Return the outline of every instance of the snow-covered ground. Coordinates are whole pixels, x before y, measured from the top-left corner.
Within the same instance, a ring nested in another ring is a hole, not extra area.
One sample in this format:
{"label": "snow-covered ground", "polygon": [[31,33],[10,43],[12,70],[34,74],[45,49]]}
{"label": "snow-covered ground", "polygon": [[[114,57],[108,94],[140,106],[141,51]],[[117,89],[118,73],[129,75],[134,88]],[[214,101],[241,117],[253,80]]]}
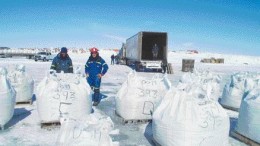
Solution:
{"label": "snow-covered ground", "polygon": [[[124,65],[110,65],[110,56],[117,53],[109,50],[101,50],[100,54],[106,61],[109,65],[109,70],[102,80],[101,92],[105,97],[97,107],[93,107],[94,114],[100,113],[111,117],[111,118],[114,123],[114,130],[111,135],[113,142],[116,142],[123,146],[133,146],[138,145],[147,146],[154,145],[152,141],[152,123],[140,124],[129,124],[123,125],[120,118],[115,115],[115,97],[122,84],[126,79],[128,74],[132,69]],[[188,54],[181,52],[169,52],[168,57],[168,62],[172,63],[174,74],[168,75],[169,79],[174,87],[176,86],[183,73],[181,70],[182,66],[182,59],[195,59],[195,68],[202,70],[208,70],[222,76],[222,81],[221,88],[223,89],[231,74],[238,72],[246,72],[244,71],[256,72],[260,72],[260,57],[243,56],[227,55],[207,53],[193,54]],[[0,131],[0,145],[55,145],[59,132],[59,127],[43,129],[40,126],[39,118],[36,106],[37,100],[34,99],[33,105],[16,105],[14,115],[13,117],[6,126],[6,130]],[[0,67],[11,67],[17,64],[24,64],[26,67],[26,72],[34,78],[35,82],[35,88],[39,83],[46,75],[49,68],[50,68],[51,62],[36,62],[33,60],[22,58],[0,58]],[[85,63],[89,57],[89,53],[79,54],[75,54],[69,53],[73,61],[74,69],[78,66],[80,66],[83,72]],[[210,57],[221,58],[225,58],[225,64],[219,64],[201,63],[200,60],[204,58],[212,58]],[[231,127],[231,132],[234,128],[238,117],[238,112],[227,110],[227,112],[230,117]],[[230,144],[234,146],[242,146],[246,145],[230,136]],[[152,76],[153,73],[143,73],[137,73],[144,76]]]}

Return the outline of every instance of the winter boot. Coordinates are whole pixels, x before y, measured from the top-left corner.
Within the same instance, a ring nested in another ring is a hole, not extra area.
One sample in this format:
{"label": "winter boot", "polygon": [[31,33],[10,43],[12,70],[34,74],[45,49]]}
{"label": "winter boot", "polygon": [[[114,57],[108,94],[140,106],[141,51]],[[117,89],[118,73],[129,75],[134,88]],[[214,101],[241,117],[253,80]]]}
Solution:
{"label": "winter boot", "polygon": [[93,106],[97,106],[99,103],[99,92],[95,92],[97,93],[94,93],[94,101]]}

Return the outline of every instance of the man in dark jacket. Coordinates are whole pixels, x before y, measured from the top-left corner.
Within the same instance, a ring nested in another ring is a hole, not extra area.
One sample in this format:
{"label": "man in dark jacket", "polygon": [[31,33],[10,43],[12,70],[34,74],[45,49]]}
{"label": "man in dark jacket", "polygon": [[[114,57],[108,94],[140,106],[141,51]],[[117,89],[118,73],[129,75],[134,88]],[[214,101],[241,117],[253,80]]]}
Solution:
{"label": "man in dark jacket", "polygon": [[158,54],[159,48],[157,44],[154,44],[153,49],[152,47],[153,60],[156,60],[158,56]]}
{"label": "man in dark jacket", "polygon": [[111,56],[111,65],[115,65],[114,64],[115,57],[113,53]]}
{"label": "man in dark jacket", "polygon": [[168,63],[166,58],[165,57],[162,61],[162,67],[163,73],[167,73],[167,67]]}
{"label": "man in dark jacket", "polygon": [[94,101],[93,106],[97,106],[98,105],[100,101],[99,96],[100,98],[100,88],[101,80],[102,76],[104,76],[108,69],[108,66],[104,60],[99,56],[98,49],[96,48],[91,48],[90,50],[91,54],[89,58],[86,63],[85,67],[85,71],[87,79],[87,81],[93,91],[94,91],[93,100]]}
{"label": "man in dark jacket", "polygon": [[60,73],[62,71],[65,73],[73,73],[73,68],[72,61],[68,54],[67,53],[67,49],[66,47],[62,47],[60,53],[58,54],[57,55],[53,60],[52,62],[51,69],[56,70],[57,73]]}

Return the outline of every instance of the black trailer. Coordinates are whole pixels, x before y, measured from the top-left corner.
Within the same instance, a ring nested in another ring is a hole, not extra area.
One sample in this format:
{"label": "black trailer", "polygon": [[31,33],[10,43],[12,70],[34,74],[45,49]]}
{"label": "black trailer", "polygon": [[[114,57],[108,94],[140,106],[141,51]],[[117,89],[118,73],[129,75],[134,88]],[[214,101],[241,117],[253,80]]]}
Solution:
{"label": "black trailer", "polygon": [[168,37],[166,32],[148,32],[142,31],[131,37],[126,40],[125,50],[125,54],[126,64],[129,65],[134,65],[137,71],[140,70],[145,69],[162,70],[162,64],[163,60],[167,60],[167,51],[168,45],[167,43]]}

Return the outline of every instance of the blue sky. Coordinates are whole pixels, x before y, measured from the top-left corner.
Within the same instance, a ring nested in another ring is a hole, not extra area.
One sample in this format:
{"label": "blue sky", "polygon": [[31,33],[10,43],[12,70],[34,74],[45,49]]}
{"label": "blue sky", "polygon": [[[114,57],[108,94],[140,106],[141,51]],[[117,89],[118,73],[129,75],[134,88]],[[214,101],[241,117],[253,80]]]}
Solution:
{"label": "blue sky", "polygon": [[166,0],[93,0],[60,0],[56,1],[50,0],[0,0],[0,46],[5,46],[18,48],[21,47],[60,47],[64,46],[89,48],[94,46],[100,48],[120,48],[122,43],[128,38],[140,31],[159,31],[168,32],[168,49],[175,50],[196,49],[200,51],[253,55],[260,55],[260,0],[174,0],[170,1]]}

